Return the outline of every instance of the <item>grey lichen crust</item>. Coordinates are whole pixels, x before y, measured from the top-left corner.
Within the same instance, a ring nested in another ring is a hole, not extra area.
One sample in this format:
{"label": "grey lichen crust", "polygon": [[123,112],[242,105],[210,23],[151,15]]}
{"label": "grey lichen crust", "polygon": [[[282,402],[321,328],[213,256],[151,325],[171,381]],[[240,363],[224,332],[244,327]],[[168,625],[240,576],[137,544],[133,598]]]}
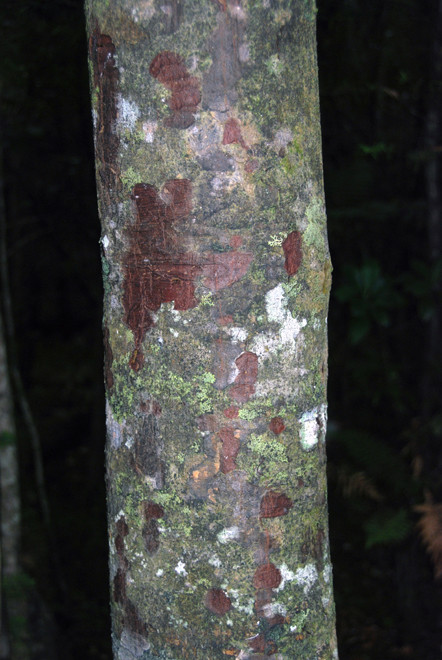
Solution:
{"label": "grey lichen crust", "polygon": [[313,5],[304,1],[259,2],[122,0],[114,2],[88,0],[88,33],[94,36],[96,71],[91,74],[96,125],[103,125],[103,85],[99,82],[100,57],[114,60],[119,82],[111,130],[118,140],[113,189],[99,184],[104,162],[97,161],[105,292],[107,416],[107,471],[114,658],[194,658],[201,660],[224,658],[337,659],[326,503],[325,452],[327,353],[327,309],[331,275],[322,182]]}

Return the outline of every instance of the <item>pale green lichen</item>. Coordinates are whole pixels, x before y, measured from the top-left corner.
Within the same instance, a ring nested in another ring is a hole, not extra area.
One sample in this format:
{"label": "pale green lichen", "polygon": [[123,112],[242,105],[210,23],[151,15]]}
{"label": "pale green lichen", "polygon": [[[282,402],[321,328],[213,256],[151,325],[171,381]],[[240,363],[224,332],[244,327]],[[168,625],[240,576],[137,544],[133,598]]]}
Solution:
{"label": "pale green lichen", "polygon": [[283,282],[282,285],[285,294],[289,297],[296,298],[302,289],[302,283],[295,278],[290,278],[288,282]]}
{"label": "pale green lichen", "polygon": [[161,404],[164,401],[169,401],[175,404],[191,406],[198,416],[213,410],[218,393],[213,386],[216,378],[211,372],[198,373],[191,378],[187,379],[168,369],[165,365],[161,365],[154,371],[150,369],[144,369],[135,373],[129,366],[129,355],[121,360],[114,360],[112,367],[114,382],[110,395],[109,400],[115,419],[120,423],[130,414],[136,401],[142,393],[147,393]]}
{"label": "pale green lichen", "polygon": [[281,246],[283,242],[287,236],[287,232],[279,232],[276,234],[272,234],[269,239],[267,244],[271,247],[276,247]]}
{"label": "pale green lichen", "polygon": [[324,229],[326,225],[326,219],[323,200],[315,197],[308,206],[305,213],[307,221],[307,226],[303,234],[303,242],[307,245],[316,248],[320,254],[323,254],[325,248]]}
{"label": "pale green lichen", "polygon": [[284,64],[279,58],[278,54],[272,54],[266,63],[269,74],[278,77],[281,75],[284,69]]}
{"label": "pale green lichen", "polygon": [[200,300],[199,305],[201,307],[209,307],[214,306],[213,294],[212,293],[208,293],[200,296]]}
{"label": "pale green lichen", "polygon": [[273,483],[282,483],[288,480],[288,470],[284,467],[288,462],[287,448],[283,444],[266,433],[262,435],[252,434],[251,435],[247,444],[248,452],[241,452],[238,457],[237,462],[239,468],[244,470],[252,481],[256,481],[258,478],[259,483],[269,485]]}
{"label": "pale green lichen", "polygon": [[141,182],[141,178],[138,172],[132,167],[128,167],[125,171],[121,176],[121,180],[125,188],[131,190],[136,184]]}

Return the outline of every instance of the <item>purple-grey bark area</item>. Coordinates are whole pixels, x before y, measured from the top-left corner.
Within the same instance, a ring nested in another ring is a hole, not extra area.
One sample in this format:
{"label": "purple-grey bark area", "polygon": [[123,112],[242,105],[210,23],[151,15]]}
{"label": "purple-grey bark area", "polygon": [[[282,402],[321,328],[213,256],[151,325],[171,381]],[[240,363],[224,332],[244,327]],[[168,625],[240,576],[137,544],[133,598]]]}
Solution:
{"label": "purple-grey bark area", "polygon": [[123,660],[135,658],[276,658],[337,658],[326,502],[325,453],[327,352],[326,323],[331,268],[327,240],[323,191],[317,82],[314,5],[301,0],[251,3],[210,0],[195,2],[125,0],[109,3],[90,0],[86,3],[104,284],[105,381],[107,394],[107,472],[112,616],[114,657]]}

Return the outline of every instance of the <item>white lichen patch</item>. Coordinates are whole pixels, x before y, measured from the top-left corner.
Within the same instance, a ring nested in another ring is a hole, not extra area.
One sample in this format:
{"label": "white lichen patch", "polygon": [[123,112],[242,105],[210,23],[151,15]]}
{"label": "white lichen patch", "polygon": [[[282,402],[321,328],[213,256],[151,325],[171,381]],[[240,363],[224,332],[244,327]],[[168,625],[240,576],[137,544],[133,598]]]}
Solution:
{"label": "white lichen patch", "polygon": [[285,605],[277,601],[273,601],[268,603],[263,606],[263,613],[266,618],[270,618],[278,614],[285,616],[287,615],[287,610]]}
{"label": "white lichen patch", "polygon": [[234,526],[229,528],[225,528],[218,533],[217,538],[219,543],[225,544],[229,542],[233,541],[239,538],[240,532],[239,527]]}
{"label": "white lichen patch", "polygon": [[318,573],[315,565],[311,563],[301,568],[298,569],[295,574],[295,579],[296,583],[302,586],[305,595],[308,595],[309,592],[318,579]]}
{"label": "white lichen patch", "polygon": [[324,441],[325,439],[325,434],[327,418],[327,409],[325,404],[322,405],[304,413],[299,419],[301,425],[300,434],[300,442],[303,449],[308,450],[315,446],[319,440]]}
{"label": "white lichen patch", "polygon": [[158,577],[162,577],[164,574],[164,570],[160,568],[160,569],[157,570],[156,575]]}
{"label": "white lichen patch", "polygon": [[259,351],[263,351],[262,356],[266,353],[273,353],[281,344],[286,350],[287,348],[293,352],[296,350],[296,340],[300,332],[307,324],[307,319],[295,319],[288,308],[288,301],[283,286],[280,284],[266,293],[265,300],[267,317],[270,322],[274,322],[280,325],[278,340],[272,333],[258,335],[255,340],[256,345],[252,350],[259,356]]}
{"label": "white lichen patch", "polygon": [[229,6],[231,16],[235,18],[239,21],[245,21],[247,17],[247,15],[243,8],[241,7],[240,3],[233,3],[233,4]]}
{"label": "white lichen patch", "polygon": [[284,128],[280,129],[275,133],[274,138],[272,142],[272,147],[278,152],[283,148],[287,148],[288,144],[292,142],[294,138],[292,131],[288,128]]}
{"label": "white lichen patch", "polygon": [[172,328],[169,328],[170,333],[176,338],[179,336],[179,332]]}
{"label": "white lichen patch", "polygon": [[238,590],[231,589],[227,592],[229,596],[233,602],[234,609],[238,611],[243,612],[248,615],[252,616],[254,612],[254,598],[245,598],[240,594]]}
{"label": "white lichen patch", "polygon": [[136,122],[140,115],[140,111],[137,105],[133,102],[120,95],[118,97],[118,122],[120,130],[128,130],[132,133],[135,128]]}
{"label": "white lichen patch", "polygon": [[214,567],[217,568],[221,567],[221,561],[219,557],[215,554],[208,559],[208,563]]}
{"label": "white lichen patch", "polygon": [[145,141],[148,143],[153,143],[156,130],[157,130],[158,124],[157,122],[153,121],[146,121],[148,122],[143,122],[142,127],[143,132]]}
{"label": "white lichen patch", "polygon": [[232,327],[226,329],[227,334],[231,337],[233,342],[235,343],[242,342],[246,341],[248,334],[247,330],[245,328],[237,327]]}
{"label": "white lichen patch", "polygon": [[180,560],[174,570],[178,575],[187,576],[188,573],[187,572],[185,568],[185,564],[184,562]]}
{"label": "white lichen patch", "polygon": [[284,563],[279,566],[279,570],[281,575],[281,581],[280,585],[276,588],[276,591],[280,591],[284,589],[285,585],[287,582],[295,580],[295,573],[289,569],[285,563]]}
{"label": "white lichen patch", "polygon": [[323,578],[326,583],[329,584],[331,580],[332,572],[332,567],[329,563],[325,565],[323,572]]}
{"label": "white lichen patch", "polygon": [[131,12],[134,22],[139,22],[146,21],[150,20],[155,13],[155,8],[153,0],[131,0],[131,4],[134,5],[131,9]]}
{"label": "white lichen patch", "polygon": [[258,357],[262,359],[270,356],[277,352],[278,348],[280,344],[279,339],[274,333],[259,333],[254,339],[250,350],[254,352]]}

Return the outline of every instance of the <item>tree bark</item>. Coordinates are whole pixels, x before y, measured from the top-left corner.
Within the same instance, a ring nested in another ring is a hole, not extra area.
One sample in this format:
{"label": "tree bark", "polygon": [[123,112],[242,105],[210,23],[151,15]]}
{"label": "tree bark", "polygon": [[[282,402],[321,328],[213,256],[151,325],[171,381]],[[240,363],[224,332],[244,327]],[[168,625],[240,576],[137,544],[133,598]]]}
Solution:
{"label": "tree bark", "polygon": [[107,475],[114,658],[242,658],[337,658],[327,522],[325,462],[326,396],[326,319],[331,275],[323,192],[315,35],[315,6],[308,0],[250,2],[155,0],[90,1],[86,2],[104,282],[105,379],[107,394]]}

